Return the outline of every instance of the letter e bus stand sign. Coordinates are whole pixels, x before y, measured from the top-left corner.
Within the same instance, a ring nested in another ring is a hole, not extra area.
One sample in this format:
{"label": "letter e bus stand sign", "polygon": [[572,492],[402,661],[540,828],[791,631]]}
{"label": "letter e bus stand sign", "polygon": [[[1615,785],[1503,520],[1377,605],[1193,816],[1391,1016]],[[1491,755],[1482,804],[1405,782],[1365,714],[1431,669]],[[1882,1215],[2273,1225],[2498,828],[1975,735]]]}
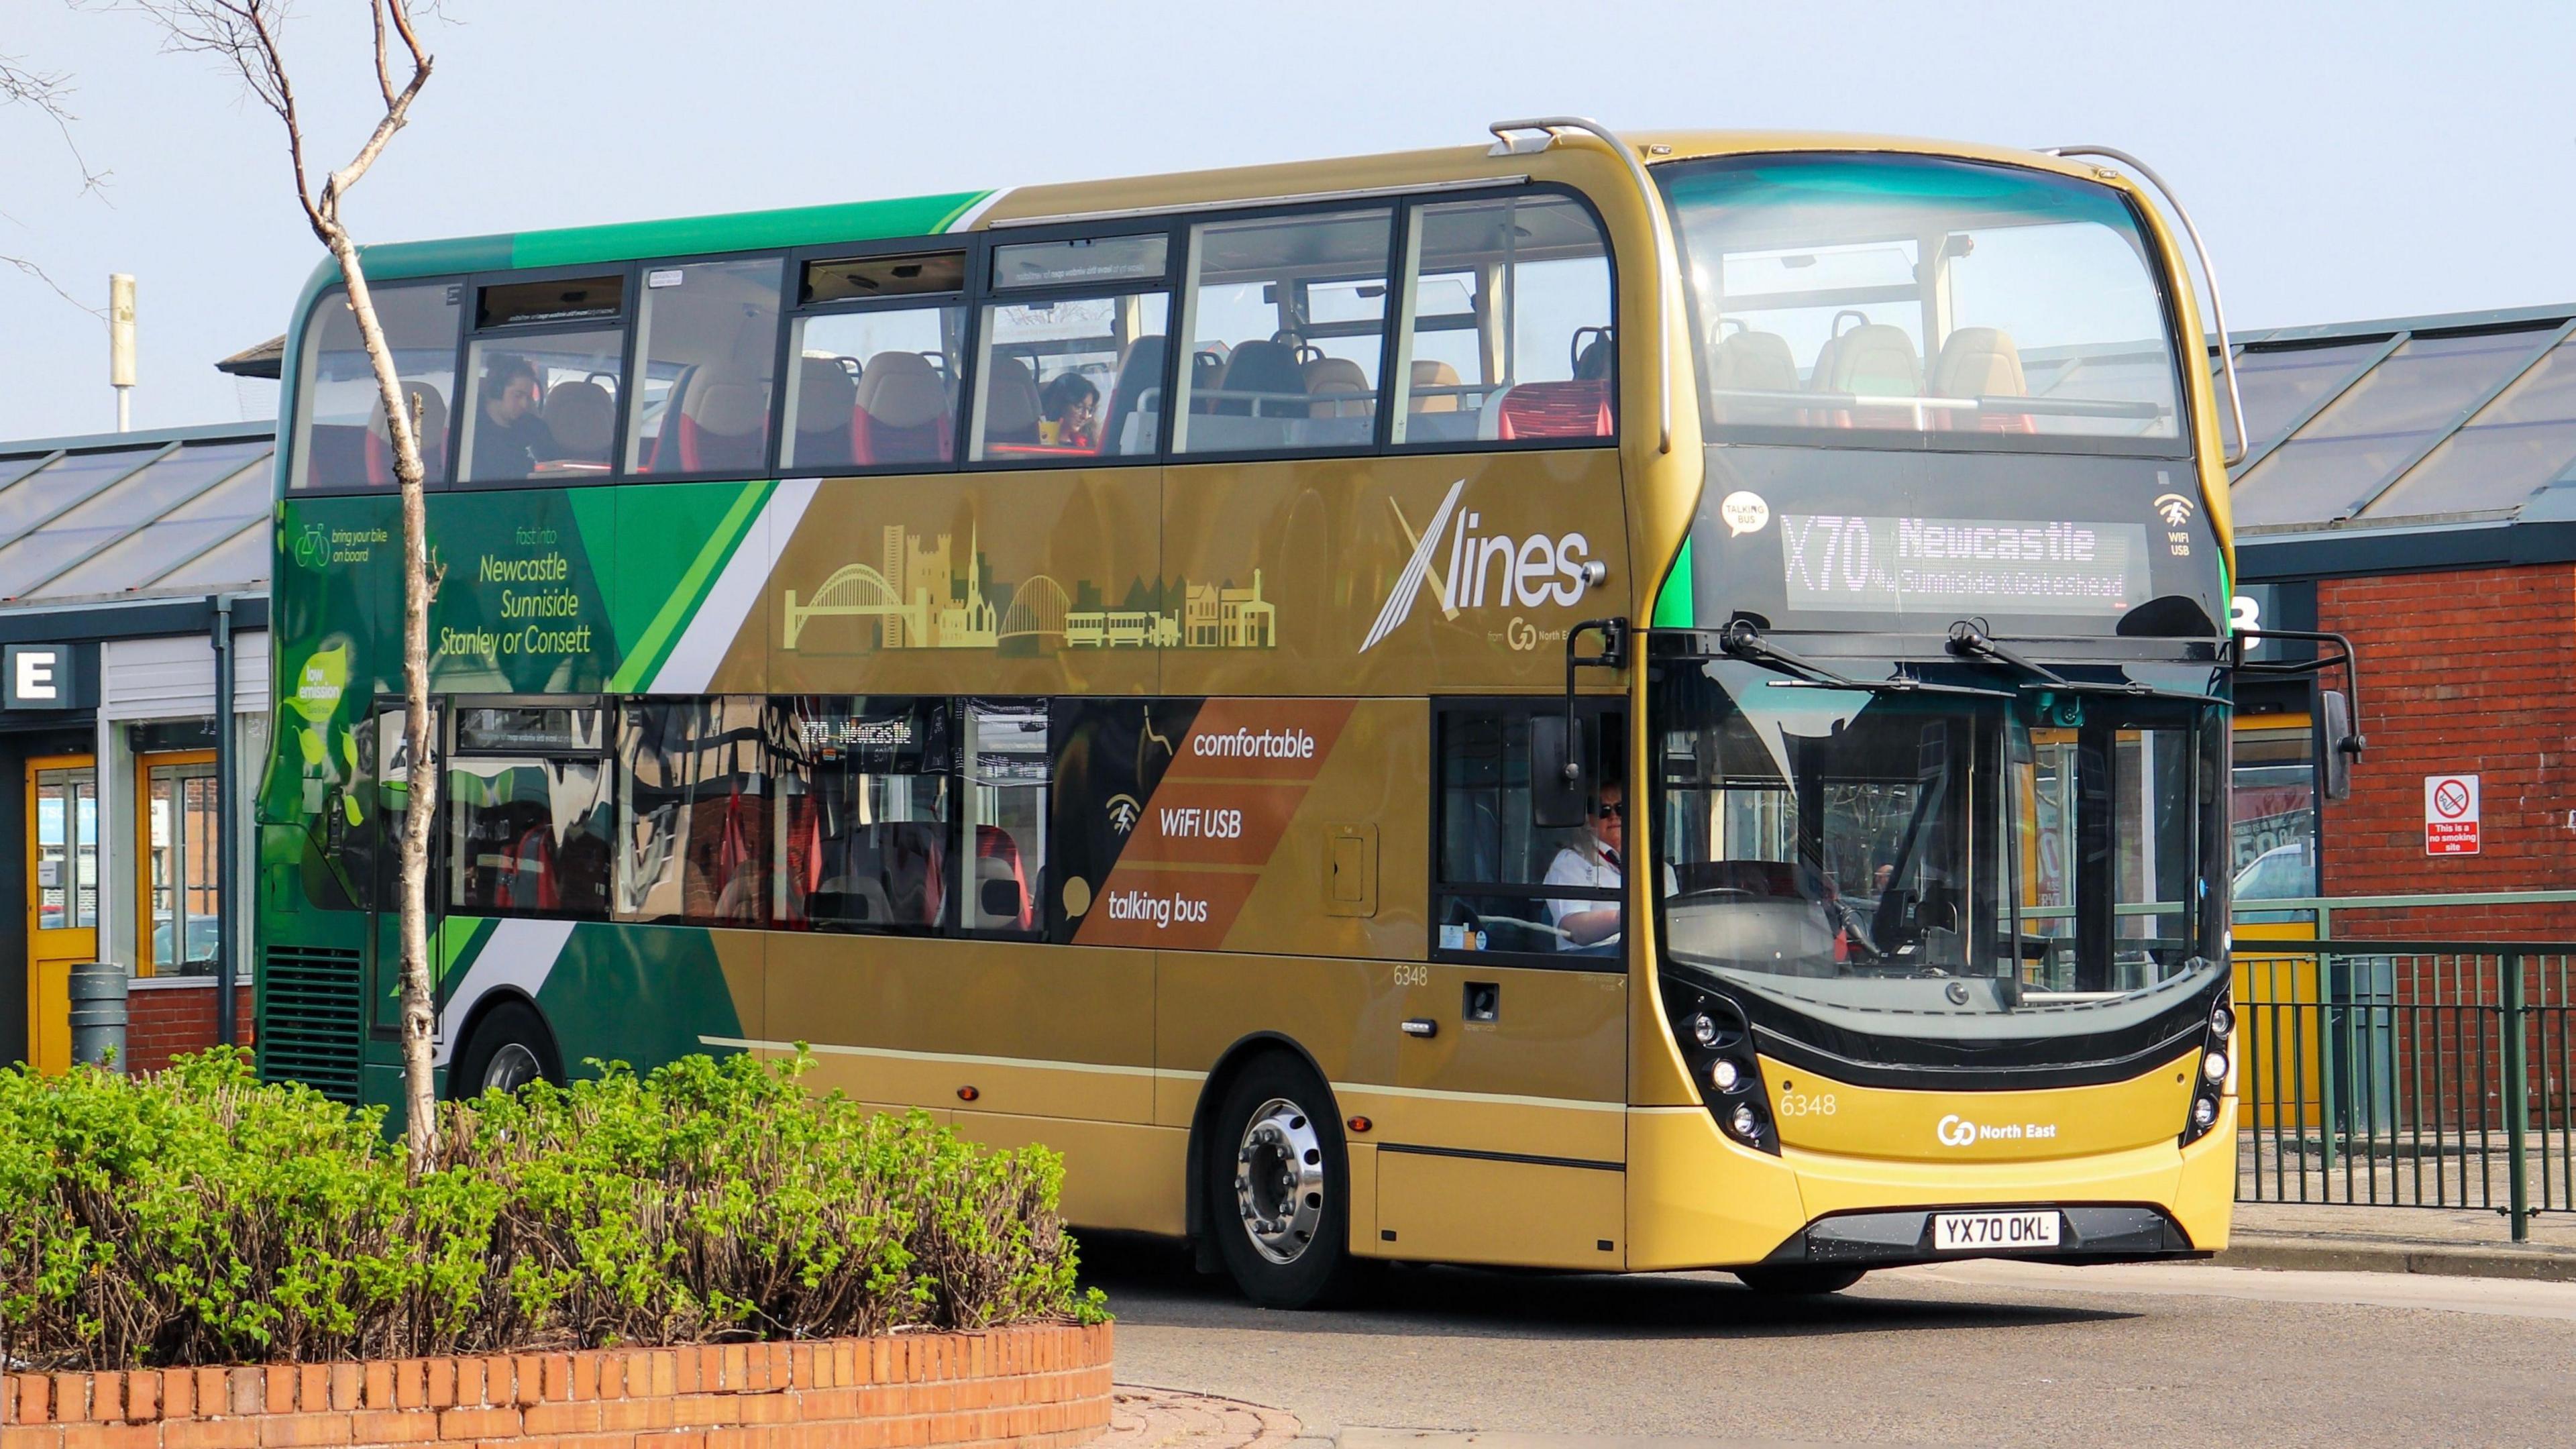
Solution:
{"label": "letter e bus stand sign", "polygon": [[2425,852],[2431,856],[2479,854],[2480,846],[2480,794],[2478,774],[2427,776],[2424,781]]}
{"label": "letter e bus stand sign", "polygon": [[90,687],[92,673],[88,663],[95,646],[55,644],[11,644],[0,649],[0,710],[66,710],[90,707],[94,702]]}

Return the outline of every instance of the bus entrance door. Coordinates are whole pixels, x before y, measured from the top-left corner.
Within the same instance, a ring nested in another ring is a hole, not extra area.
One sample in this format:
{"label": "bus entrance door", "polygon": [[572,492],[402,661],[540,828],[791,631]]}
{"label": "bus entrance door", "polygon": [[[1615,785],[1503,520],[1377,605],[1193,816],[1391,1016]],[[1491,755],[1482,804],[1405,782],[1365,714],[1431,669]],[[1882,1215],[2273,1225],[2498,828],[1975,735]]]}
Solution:
{"label": "bus entrance door", "polygon": [[96,959],[98,894],[98,798],[94,756],[41,757],[28,761],[28,836],[29,1064],[39,1072],[60,1074],[71,1067],[69,977],[74,966]]}
{"label": "bus entrance door", "polygon": [[1414,1024],[1403,1042],[1398,1090],[1375,1104],[1383,1136],[1375,1155],[1378,1254],[1438,1261],[1507,1263],[1562,1268],[1617,1269],[1625,1263],[1624,1081],[1625,976],[1617,973],[1515,969],[1434,963],[1423,985],[1404,992],[1405,1022]]}

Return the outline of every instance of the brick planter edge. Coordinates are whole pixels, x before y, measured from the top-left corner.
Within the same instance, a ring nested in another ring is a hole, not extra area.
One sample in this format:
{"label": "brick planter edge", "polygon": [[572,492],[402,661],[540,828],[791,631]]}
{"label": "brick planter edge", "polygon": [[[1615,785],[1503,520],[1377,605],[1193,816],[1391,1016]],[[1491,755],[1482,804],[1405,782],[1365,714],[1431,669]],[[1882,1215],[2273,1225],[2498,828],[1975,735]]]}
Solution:
{"label": "brick planter edge", "polygon": [[289,1446],[491,1445],[498,1449],[1027,1449],[1067,1449],[1105,1432],[1111,1418],[1111,1327],[1103,1324],[789,1342],[218,1368],[0,1375],[0,1449],[285,1449]]}

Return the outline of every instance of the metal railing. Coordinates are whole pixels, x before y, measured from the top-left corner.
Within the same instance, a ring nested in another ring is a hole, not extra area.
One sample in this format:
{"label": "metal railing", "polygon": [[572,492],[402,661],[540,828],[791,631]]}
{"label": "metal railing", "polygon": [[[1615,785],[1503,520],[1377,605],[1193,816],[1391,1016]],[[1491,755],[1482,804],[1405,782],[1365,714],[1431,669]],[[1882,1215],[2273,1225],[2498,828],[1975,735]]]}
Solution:
{"label": "metal railing", "polygon": [[[2239,912],[2234,954],[2239,1102],[2239,1201],[2488,1210],[2507,1216],[2514,1240],[2525,1240],[2537,1212],[2576,1212],[2576,941],[2331,939],[2333,913],[2377,909],[2576,903],[2576,891],[2265,901]],[[2257,939],[2246,928],[2295,911],[2313,916],[2320,939]]]}

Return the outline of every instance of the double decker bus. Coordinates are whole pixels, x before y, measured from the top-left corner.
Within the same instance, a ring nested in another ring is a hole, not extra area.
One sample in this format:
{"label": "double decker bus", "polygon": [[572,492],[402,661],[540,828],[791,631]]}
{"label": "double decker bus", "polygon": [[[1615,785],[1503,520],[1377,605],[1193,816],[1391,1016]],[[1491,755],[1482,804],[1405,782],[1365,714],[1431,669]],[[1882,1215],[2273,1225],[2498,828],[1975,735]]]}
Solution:
{"label": "double decker bus", "polygon": [[[2227,1241],[2234,1141],[2227,952],[2228,528],[2216,398],[2179,237],[2134,164],[1879,138],[1710,132],[1621,137],[1572,118],[1498,125],[1488,147],[370,248],[370,281],[428,457],[439,759],[401,754],[399,518],[382,406],[334,272],[315,273],[289,332],[273,618],[278,704],[257,829],[259,1045],[266,1073],[400,1111],[394,842],[432,831],[440,1070],[451,1095],[698,1053],[812,1054],[811,1085],[1064,1155],[1063,1211],[1075,1225],[1183,1237],[1265,1304],[1314,1303],[1372,1258],[1584,1270],[1728,1269],[1759,1290],[1834,1291],[1872,1268],[1985,1254],[2084,1262],[2207,1254]],[[408,819],[409,779],[441,771],[435,820]]]}

